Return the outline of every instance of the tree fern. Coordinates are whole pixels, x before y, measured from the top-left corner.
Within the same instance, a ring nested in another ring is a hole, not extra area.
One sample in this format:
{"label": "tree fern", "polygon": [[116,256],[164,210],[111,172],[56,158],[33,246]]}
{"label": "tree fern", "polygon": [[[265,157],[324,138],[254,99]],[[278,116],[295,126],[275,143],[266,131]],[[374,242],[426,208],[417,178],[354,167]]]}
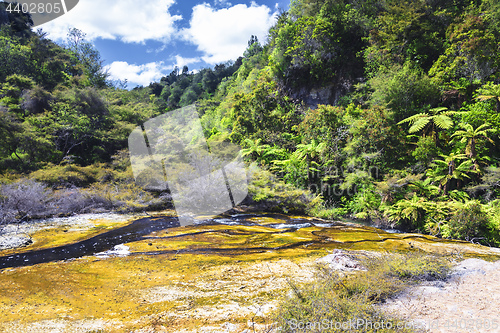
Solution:
{"label": "tree fern", "polygon": [[500,85],[494,84],[492,83],[494,82],[488,82],[487,84],[483,85],[483,87],[478,90],[479,95],[477,97],[478,100],[483,101],[491,100],[491,99],[495,100],[496,106],[496,111],[500,113]]}
{"label": "tree fern", "polygon": [[495,132],[495,130],[490,128],[490,124],[483,124],[475,129],[469,124],[465,124],[461,123],[460,126],[465,130],[459,130],[455,132],[452,136],[452,138],[460,138],[460,142],[466,143],[465,153],[472,161],[474,165],[474,169],[478,171],[480,170],[479,163],[477,156],[476,148],[481,139],[485,139],[494,144],[494,141],[488,137],[489,133]]}
{"label": "tree fern", "polygon": [[[440,160],[434,160],[431,166],[432,168],[427,171],[427,175],[433,182],[438,183],[444,194],[447,195],[450,182],[453,179],[458,180],[462,180],[466,178],[470,178],[469,173],[474,173],[472,161],[466,160],[468,155],[462,154],[456,154],[452,153],[448,155],[439,155],[444,159]],[[463,162],[458,163],[459,161]]]}
{"label": "tree fern", "polygon": [[400,125],[405,123],[409,123],[410,125],[409,133],[414,133],[418,132],[423,131],[424,136],[431,136],[437,139],[437,129],[443,130],[451,128],[453,125],[453,120],[449,117],[460,112],[455,111],[451,111],[444,107],[437,107],[429,110],[429,114],[425,112],[414,115],[403,120],[398,123]]}

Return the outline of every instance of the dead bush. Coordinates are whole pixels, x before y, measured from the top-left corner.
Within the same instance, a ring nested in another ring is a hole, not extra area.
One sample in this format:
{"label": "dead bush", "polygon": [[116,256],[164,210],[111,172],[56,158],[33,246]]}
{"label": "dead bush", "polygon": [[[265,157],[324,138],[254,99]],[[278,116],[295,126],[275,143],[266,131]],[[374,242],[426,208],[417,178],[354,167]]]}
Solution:
{"label": "dead bush", "polygon": [[13,222],[23,221],[43,215],[47,208],[47,203],[49,202],[52,191],[42,184],[31,180],[22,180],[11,184],[2,185],[0,188],[0,219],[7,223],[10,219]]}

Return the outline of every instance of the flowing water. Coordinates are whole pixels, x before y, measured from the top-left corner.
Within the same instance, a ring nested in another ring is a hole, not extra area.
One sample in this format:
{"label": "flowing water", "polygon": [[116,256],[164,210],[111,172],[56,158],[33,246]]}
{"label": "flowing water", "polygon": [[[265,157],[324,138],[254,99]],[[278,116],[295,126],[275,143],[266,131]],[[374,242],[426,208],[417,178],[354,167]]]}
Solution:
{"label": "flowing water", "polygon": [[93,331],[112,332],[197,332],[200,327],[206,327],[206,331],[253,331],[255,321],[259,321],[263,332],[271,310],[276,307],[278,299],[289,290],[291,280],[302,282],[313,281],[317,261],[338,249],[353,251],[369,256],[375,253],[419,251],[496,259],[500,258],[500,250],[418,234],[393,233],[365,225],[278,214],[236,214],[196,220],[194,225],[181,227],[172,212],[164,212],[154,216],[92,215],[53,219],[4,228],[4,237],[20,237],[20,232],[31,242],[21,247],[0,250],[0,332],[89,332]]}
{"label": "flowing water", "polygon": [[[142,218],[124,226],[108,231],[87,239],[74,243],[56,247],[13,254],[0,257],[0,269],[4,268],[25,266],[54,261],[71,259],[94,254],[106,255],[106,251],[112,251],[107,254],[114,254],[113,250],[120,245],[145,239],[153,232],[180,226],[177,217],[165,216],[154,218]],[[336,222],[326,222],[322,220],[299,217],[291,217],[279,214],[239,214],[197,221],[195,225],[261,226],[276,229],[280,232],[291,232],[303,228],[316,226],[326,228],[340,224]]]}
{"label": "flowing water", "polygon": [[[352,239],[343,239],[342,244],[349,244],[367,242],[384,242],[390,240],[420,239],[430,242],[438,242],[447,243],[447,241],[414,234],[406,235],[402,234],[394,235],[398,230],[382,230],[359,224],[328,221],[307,217],[298,217],[279,214],[236,214],[207,219],[198,219],[189,231],[173,236],[164,236],[160,238],[151,235],[156,232],[173,228],[179,227],[178,218],[171,216],[143,217],[121,227],[100,233],[92,237],[59,246],[27,251],[0,256],[0,268],[18,267],[63,260],[78,258],[90,255],[105,257],[112,255],[127,255],[131,253],[125,244],[151,239],[166,241],[211,233],[224,234],[238,236],[264,234],[291,234],[301,229],[308,228],[313,228],[310,239],[289,241],[284,244],[276,246],[262,246],[247,243],[243,246],[221,247],[216,244],[202,247],[190,247],[182,249],[139,251],[135,254],[148,254],[152,255],[174,253],[239,253],[265,251],[272,249],[294,248],[300,246],[318,245],[336,242],[328,234],[332,232],[350,234]],[[237,226],[250,227],[259,227],[276,230],[237,230]],[[227,226],[223,229],[213,230],[192,230],[207,226]],[[57,223],[57,218],[51,220]]]}

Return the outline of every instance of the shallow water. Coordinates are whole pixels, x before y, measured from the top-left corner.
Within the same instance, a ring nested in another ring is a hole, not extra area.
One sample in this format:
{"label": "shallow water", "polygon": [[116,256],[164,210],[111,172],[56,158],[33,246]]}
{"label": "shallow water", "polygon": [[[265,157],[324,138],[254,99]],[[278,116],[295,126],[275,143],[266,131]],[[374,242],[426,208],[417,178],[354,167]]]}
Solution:
{"label": "shallow water", "polygon": [[[64,245],[9,254],[0,257],[0,269],[27,266],[43,263],[79,258],[85,256],[94,255],[100,258],[106,258],[110,256],[126,256],[132,254],[156,255],[177,253],[238,255],[246,253],[255,253],[272,250],[290,249],[305,246],[319,247],[343,246],[366,243],[367,248],[377,243],[387,246],[401,246],[414,248],[410,241],[417,239],[429,243],[442,243],[444,248],[447,241],[422,235],[412,234],[402,234],[394,230],[382,230],[360,224],[329,221],[314,218],[279,214],[237,214],[197,220],[194,225],[181,228],[177,217],[167,216],[147,217],[138,219],[130,223],[82,240],[77,240]],[[173,244],[180,239],[194,239],[198,239],[191,245],[178,248],[163,244],[155,249],[151,247],[153,243],[148,243],[149,247],[138,249],[131,252],[125,244],[138,243],[149,240],[156,241],[162,240],[165,244]],[[75,226],[88,224],[89,216],[82,216],[73,218],[51,219],[44,222],[49,227],[65,225]],[[226,241],[240,238],[240,243],[227,247]],[[178,235],[169,235],[167,229],[176,228]],[[120,216],[119,219],[126,221],[128,216]],[[165,233],[163,237],[158,237],[157,232]],[[210,226],[219,226],[224,228],[211,229]],[[302,229],[309,231],[300,235]],[[107,218],[115,218],[112,214]],[[234,238],[225,239],[230,236]]]}
{"label": "shallow water", "polygon": [[174,227],[179,225],[177,219],[172,217],[167,217],[163,218],[143,218],[135,221],[123,227],[102,233],[88,239],[71,244],[44,249],[31,251],[0,257],[0,268],[27,266],[36,264],[82,257],[82,256],[94,254],[101,252],[107,251],[118,245],[138,240],[142,237],[158,230]]}
{"label": "shallow water", "polygon": [[[179,226],[178,218],[169,216],[149,217],[139,219],[129,224],[71,244],[13,254],[0,257],[0,268],[27,266],[42,263],[77,258],[88,255],[96,255],[103,257],[116,254],[114,248],[124,244],[141,240],[153,232]],[[339,225],[335,222],[326,223],[322,220],[302,217],[291,217],[280,214],[237,214],[233,215],[199,220],[194,224],[198,226],[209,225],[248,226],[262,226],[284,231],[293,231],[314,226],[327,228]],[[93,218],[126,220],[131,216],[112,214],[95,214],[61,218],[54,218],[38,221],[31,226],[32,230],[34,224],[38,224],[38,228],[53,228],[63,226],[77,227],[90,226],[89,220]],[[29,232],[30,225],[23,225],[19,228],[24,232]],[[126,251],[120,255],[127,255]],[[302,244],[297,242],[296,247]],[[251,250],[259,250],[257,247]],[[205,249],[209,252],[213,251]]]}

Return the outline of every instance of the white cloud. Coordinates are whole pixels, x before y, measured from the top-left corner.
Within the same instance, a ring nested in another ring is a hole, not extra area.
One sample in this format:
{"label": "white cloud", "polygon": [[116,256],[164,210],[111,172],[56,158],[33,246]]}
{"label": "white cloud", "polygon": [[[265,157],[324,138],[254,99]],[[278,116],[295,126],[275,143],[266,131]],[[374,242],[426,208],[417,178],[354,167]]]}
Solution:
{"label": "white cloud", "polygon": [[50,34],[50,38],[61,40],[65,39],[69,28],[75,27],[87,34],[87,38],[91,40],[96,38],[111,39],[118,39],[126,42],[143,43],[147,40],[157,40],[165,42],[171,39],[177,32],[175,22],[183,18],[177,15],[173,16],[169,14],[168,9],[174,4],[176,0],[151,0],[145,1],[123,0],[81,0],[74,9],[62,16],[41,26],[42,29]]}
{"label": "white cloud", "polygon": [[200,57],[190,58],[186,58],[179,55],[177,55],[173,58],[175,58],[175,66],[177,66],[181,71],[183,67],[183,66],[187,65],[189,67],[190,64],[201,62],[201,58]]}
{"label": "white cloud", "polygon": [[185,39],[198,46],[198,50],[204,53],[203,60],[210,64],[214,64],[229,60],[234,60],[243,54],[247,46],[248,41],[252,35],[256,35],[262,43],[265,39],[269,28],[274,24],[277,13],[271,13],[271,9],[264,5],[259,6],[254,3],[249,7],[243,4],[236,5],[232,7],[217,10],[212,8],[209,4],[204,3],[193,8],[193,13],[190,22],[190,28],[184,30],[183,33]]}
{"label": "white cloud", "polygon": [[167,74],[167,72],[173,69],[169,66],[165,66],[163,62],[153,62],[141,65],[130,64],[123,61],[116,61],[105,67],[113,79],[128,80],[128,86],[133,87],[137,85],[141,85],[146,86],[153,82],[159,81],[159,79]]}

